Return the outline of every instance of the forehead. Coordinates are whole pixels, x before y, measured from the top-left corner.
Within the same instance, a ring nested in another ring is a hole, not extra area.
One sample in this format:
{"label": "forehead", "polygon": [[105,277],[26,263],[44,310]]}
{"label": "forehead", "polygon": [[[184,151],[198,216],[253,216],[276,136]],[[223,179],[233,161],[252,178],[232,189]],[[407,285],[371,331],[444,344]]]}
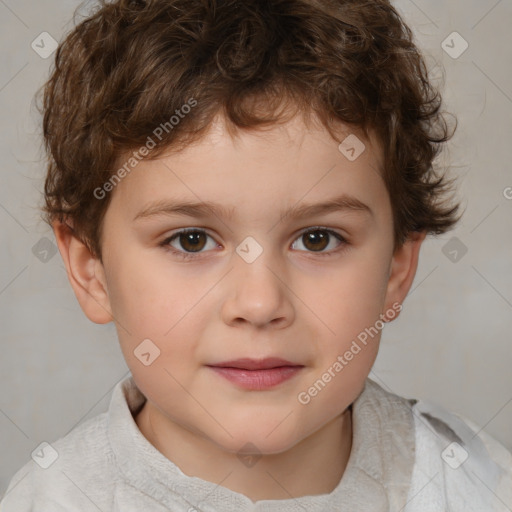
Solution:
{"label": "forehead", "polygon": [[375,203],[386,191],[381,176],[382,154],[380,145],[371,131],[370,138],[364,138],[361,132],[340,123],[338,134],[341,144],[332,138],[327,130],[317,122],[306,124],[301,116],[296,116],[287,122],[261,130],[240,130],[231,134],[222,116],[217,116],[206,134],[198,141],[178,151],[169,150],[154,160],[144,160],[138,163],[116,188],[112,203],[122,204],[132,218],[159,202],[180,201],[224,205],[226,211],[242,213],[245,206],[261,216],[265,210],[271,210],[274,206],[282,211],[282,205],[310,204],[345,194],[365,203]]}
{"label": "forehead", "polygon": [[[265,148],[265,153],[275,151],[282,151],[285,147],[289,149],[290,154],[303,145],[329,148],[338,147],[342,141],[341,149],[356,145],[359,150],[365,152],[374,162],[376,168],[381,168],[383,156],[381,143],[378,139],[374,130],[369,130],[369,137],[365,136],[361,128],[348,125],[339,121],[334,124],[338,141],[334,140],[315,114],[310,113],[309,117],[296,113],[289,120],[262,127],[246,129],[235,127],[228,123],[223,115],[217,114],[205,134],[197,141],[191,144],[183,150],[175,150],[169,148],[165,151],[164,156],[172,156],[176,158],[189,157],[196,147],[201,152],[217,149],[227,148],[242,152],[261,151]],[[350,158],[354,157],[350,153],[346,153]]]}

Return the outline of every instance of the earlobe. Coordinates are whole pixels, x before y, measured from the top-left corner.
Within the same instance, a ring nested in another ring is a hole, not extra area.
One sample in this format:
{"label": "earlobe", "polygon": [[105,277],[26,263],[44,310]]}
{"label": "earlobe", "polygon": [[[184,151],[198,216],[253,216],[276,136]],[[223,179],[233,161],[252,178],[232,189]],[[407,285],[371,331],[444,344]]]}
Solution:
{"label": "earlobe", "polygon": [[104,324],[113,321],[103,265],[90,251],[85,244],[74,235],[72,228],[72,224],[68,219],[68,224],[56,220],[52,225],[58,247],[66,268],[68,278],[80,305],[87,317],[92,321],[99,324]]}
{"label": "earlobe", "polygon": [[[385,312],[391,309],[396,310],[393,304],[402,304],[406,297],[409,291],[415,276],[419,259],[419,253],[421,245],[426,236],[426,231],[412,232],[402,246],[397,249],[393,255],[390,269],[390,273],[387,287],[385,303]],[[399,315],[399,311],[392,316],[395,318]]]}

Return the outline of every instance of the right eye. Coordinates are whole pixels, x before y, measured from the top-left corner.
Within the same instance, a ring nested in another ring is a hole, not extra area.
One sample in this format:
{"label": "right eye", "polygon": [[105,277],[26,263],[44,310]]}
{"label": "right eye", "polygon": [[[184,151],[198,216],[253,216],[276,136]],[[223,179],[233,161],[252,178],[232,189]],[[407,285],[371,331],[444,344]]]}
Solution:
{"label": "right eye", "polygon": [[[210,237],[205,230],[197,228],[189,228],[187,229],[178,231],[166,239],[159,245],[165,248],[164,249],[169,251],[184,259],[190,259],[195,257],[194,254],[202,252],[201,250],[205,245],[205,239]],[[183,247],[184,251],[175,248],[172,244],[175,240]]]}

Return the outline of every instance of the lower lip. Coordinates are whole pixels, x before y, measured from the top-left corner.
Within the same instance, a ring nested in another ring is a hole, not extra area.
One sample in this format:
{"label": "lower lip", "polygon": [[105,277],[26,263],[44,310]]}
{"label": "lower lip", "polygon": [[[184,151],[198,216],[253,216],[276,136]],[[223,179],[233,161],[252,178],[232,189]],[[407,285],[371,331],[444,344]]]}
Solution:
{"label": "lower lip", "polygon": [[301,366],[284,366],[262,370],[250,370],[227,367],[209,367],[217,373],[231,382],[245,389],[252,390],[262,390],[274,387],[296,375],[303,367]]}

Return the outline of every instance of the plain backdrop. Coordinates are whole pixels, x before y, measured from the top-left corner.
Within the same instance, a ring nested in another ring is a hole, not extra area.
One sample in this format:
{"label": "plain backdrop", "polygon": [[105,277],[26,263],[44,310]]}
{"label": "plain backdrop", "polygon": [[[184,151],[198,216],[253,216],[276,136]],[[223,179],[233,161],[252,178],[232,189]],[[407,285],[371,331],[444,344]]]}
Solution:
{"label": "plain backdrop", "polygon": [[[402,0],[393,2],[414,31],[417,42],[427,55],[427,64],[442,87],[445,108],[459,119],[459,128],[437,165],[451,167],[451,175],[458,177],[458,196],[467,210],[457,228],[444,236],[428,238],[422,249],[416,277],[400,317],[384,329],[379,356],[370,377],[389,390],[403,396],[427,399],[470,419],[512,450],[512,173],[510,163],[512,144],[512,2],[493,0]],[[30,46],[45,31],[58,41],[72,28],[71,16],[80,3],[72,0],[0,0],[0,156],[0,312],[1,334],[0,380],[0,496],[14,473],[29,460],[32,452],[42,441],[50,442],[64,435],[81,422],[107,410],[113,386],[128,374],[113,325],[95,325],[84,316],[69,284],[51,230],[38,217],[45,170],[40,138],[40,120],[32,97],[47,77],[54,56],[44,59]],[[454,59],[465,41],[470,46]]]}

